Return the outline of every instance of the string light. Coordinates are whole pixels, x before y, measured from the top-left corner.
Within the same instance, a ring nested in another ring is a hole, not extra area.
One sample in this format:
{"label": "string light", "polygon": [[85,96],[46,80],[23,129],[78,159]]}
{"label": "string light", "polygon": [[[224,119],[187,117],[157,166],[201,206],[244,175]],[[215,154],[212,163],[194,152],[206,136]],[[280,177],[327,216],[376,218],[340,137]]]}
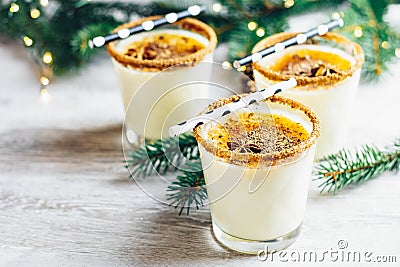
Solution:
{"label": "string light", "polygon": [[40,83],[45,86],[47,86],[50,82],[48,78],[44,76],[43,75],[40,79]]}
{"label": "string light", "polygon": [[248,23],[248,28],[250,31],[254,31],[258,26],[256,22],[252,21]]}
{"label": "string light", "polygon": [[362,28],[360,26],[356,26],[354,29],[354,33],[355,37],[359,38],[362,37],[363,33]]}
{"label": "string light", "polygon": [[237,69],[238,71],[243,72],[246,70],[246,66],[244,65]]}
{"label": "string light", "polygon": [[213,11],[217,13],[221,12],[222,8],[222,5],[219,3],[214,3],[212,7]]}
{"label": "string light", "polygon": [[265,31],[263,27],[262,29],[261,27],[257,29],[256,34],[258,37],[263,37],[265,35]]}
{"label": "string light", "polygon": [[400,58],[400,48],[396,48],[395,51],[395,56],[398,58]]}
{"label": "string light", "polygon": [[42,60],[45,64],[49,64],[52,63],[53,59],[53,57],[51,53],[47,51],[47,52],[44,53],[42,59]]}
{"label": "string light", "polygon": [[41,13],[38,9],[34,8],[35,9],[31,9],[30,14],[31,18],[35,19],[39,17],[40,17]]}
{"label": "string light", "polygon": [[342,16],[338,13],[336,12],[332,15],[332,19],[340,19],[341,17]]}
{"label": "string light", "polygon": [[225,60],[222,64],[222,68],[226,70],[231,70],[232,68],[232,66],[230,62],[226,61]]}
{"label": "string light", "polygon": [[49,2],[47,1],[49,0],[40,0],[40,4],[45,7],[47,6]]}
{"label": "string light", "polygon": [[25,46],[29,47],[33,45],[33,40],[27,36],[25,36],[23,37],[23,41],[25,45]]}
{"label": "string light", "polygon": [[46,88],[42,88],[40,91],[40,98],[43,103],[48,103],[50,100],[50,95],[47,90]]}
{"label": "string light", "polygon": [[11,13],[15,13],[19,11],[20,8],[18,4],[14,3],[11,3],[9,10]]}
{"label": "string light", "polygon": [[381,44],[382,48],[387,49],[391,48],[390,47],[390,43],[386,41],[383,41]]}
{"label": "string light", "polygon": [[293,6],[294,4],[294,0],[284,0],[284,6],[285,8],[289,8]]}

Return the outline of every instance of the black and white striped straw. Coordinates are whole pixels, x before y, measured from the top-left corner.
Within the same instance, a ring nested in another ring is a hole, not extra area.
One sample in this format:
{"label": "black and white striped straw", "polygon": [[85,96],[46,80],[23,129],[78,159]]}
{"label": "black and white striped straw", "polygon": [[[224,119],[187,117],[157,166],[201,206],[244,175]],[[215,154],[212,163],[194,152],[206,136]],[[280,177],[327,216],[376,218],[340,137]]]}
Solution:
{"label": "black and white striped straw", "polygon": [[306,32],[297,35],[291,38],[275,44],[275,45],[271,46],[240,59],[233,62],[233,67],[237,69],[247,64],[258,61],[264,57],[273,53],[282,51],[286,48],[295,45],[304,43],[310,38],[319,35],[321,36],[326,34],[329,31],[337,27],[343,27],[344,23],[343,19],[339,18],[327,22],[329,23],[322,24]]}
{"label": "black and white striped straw", "polygon": [[235,102],[232,102],[210,111],[201,115],[180,123],[176,125],[169,128],[169,135],[172,137],[177,136],[186,132],[191,131],[195,127],[200,124],[206,123],[210,121],[215,120],[222,117],[227,115],[239,109],[253,104],[270,97],[285,90],[295,87],[298,84],[294,78],[290,78],[289,80],[278,83],[267,88],[250,94],[247,96],[239,99]]}
{"label": "black and white striped straw", "polygon": [[90,48],[101,47],[110,42],[121,39],[124,39],[134,34],[146,31],[150,31],[156,27],[168,24],[172,24],[178,20],[188,17],[200,15],[199,14],[207,9],[204,5],[194,5],[189,7],[185,10],[177,13],[174,12],[166,14],[165,16],[159,19],[155,20],[151,20],[145,21],[140,25],[130,28],[125,28],[121,29],[117,32],[104,36],[98,36],[94,38],[88,42]]}

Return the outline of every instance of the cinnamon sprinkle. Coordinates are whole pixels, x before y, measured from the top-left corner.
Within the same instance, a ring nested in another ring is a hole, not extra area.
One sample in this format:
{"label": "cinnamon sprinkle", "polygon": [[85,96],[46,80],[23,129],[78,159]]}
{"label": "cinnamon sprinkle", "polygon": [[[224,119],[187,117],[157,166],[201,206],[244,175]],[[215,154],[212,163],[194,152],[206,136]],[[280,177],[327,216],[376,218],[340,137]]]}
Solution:
{"label": "cinnamon sprinkle", "polygon": [[[210,26],[194,18],[186,18],[173,23],[172,25],[181,29],[197,33],[205,37],[209,41],[208,45],[192,53],[184,55],[180,57],[170,57],[150,59],[133,57],[120,52],[116,48],[116,44],[119,41],[107,43],[106,47],[108,52],[116,61],[125,66],[132,69],[137,69],[143,71],[151,71],[149,72],[161,71],[173,66],[190,66],[202,61],[205,56],[213,51],[217,44],[217,37],[215,31]],[[152,16],[133,22],[127,23],[116,28],[113,32],[117,32],[121,29],[126,28],[130,28],[139,25],[145,21],[158,19],[162,16]]]}
{"label": "cinnamon sprinkle", "polygon": [[205,46],[194,38],[176,34],[164,33],[159,33],[161,34],[146,36],[142,40],[130,43],[125,49],[125,55],[138,59],[146,60],[150,60],[173,59],[184,57],[194,53],[200,50],[205,48]]}
{"label": "cinnamon sprinkle", "polygon": [[[196,126],[193,131],[197,141],[206,151],[229,163],[254,168],[262,166],[267,166],[278,165],[284,162],[294,160],[303,156],[315,143],[320,134],[320,122],[316,114],[307,107],[300,103],[293,100],[277,96],[273,96],[261,102],[280,104],[299,111],[305,114],[309,119],[312,125],[312,129],[310,133],[304,133],[301,129],[306,130],[300,125],[294,127],[296,123],[292,121],[290,127],[288,127],[288,118],[275,114],[272,116],[265,116],[261,121],[267,133],[260,131],[260,124],[252,123],[242,124],[246,131],[237,131],[233,134],[229,134],[226,130],[227,128],[234,129],[231,122],[227,122],[225,126],[214,132],[211,137],[209,135],[210,129],[206,135],[204,131],[205,124]],[[246,96],[246,94],[241,95],[235,95],[212,103],[204,113],[231,102],[236,101],[242,97]],[[262,149],[259,153],[251,151],[251,147],[257,149]],[[243,112],[243,116],[258,116]],[[269,134],[269,138],[265,136]]]}
{"label": "cinnamon sprinkle", "polygon": [[[326,89],[339,82],[340,82],[353,75],[355,71],[361,68],[364,61],[364,54],[360,45],[338,34],[331,32],[329,32],[324,35],[318,37],[325,41],[333,43],[336,47],[338,45],[346,48],[347,52],[351,53],[355,60],[355,63],[347,69],[334,69],[335,71],[329,75],[298,75],[295,73],[287,72],[287,73],[261,65],[260,61],[252,64],[253,69],[256,70],[266,78],[274,82],[278,82],[283,81],[295,76],[297,83],[297,88],[301,87],[308,90],[324,88]],[[252,53],[259,51],[267,47],[272,46],[277,43],[295,36],[300,33],[292,33],[282,32],[263,39],[254,46]],[[318,44],[318,39],[309,40],[314,45]],[[332,69],[332,66],[328,66]]]}

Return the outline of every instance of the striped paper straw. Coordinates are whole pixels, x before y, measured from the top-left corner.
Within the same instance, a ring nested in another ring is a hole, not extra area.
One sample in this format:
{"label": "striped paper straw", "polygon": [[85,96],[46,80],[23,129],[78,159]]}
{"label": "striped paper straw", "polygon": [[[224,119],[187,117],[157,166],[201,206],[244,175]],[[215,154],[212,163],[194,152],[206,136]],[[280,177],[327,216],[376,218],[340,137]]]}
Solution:
{"label": "striped paper straw", "polygon": [[190,131],[199,124],[205,123],[220,118],[229,114],[241,108],[248,106],[265,99],[285,90],[295,87],[298,84],[294,78],[290,78],[289,80],[278,83],[272,86],[262,90],[252,93],[247,96],[240,99],[238,101],[229,103],[218,108],[210,111],[201,115],[180,123],[176,125],[169,128],[169,135],[172,137],[177,136],[186,132]]}
{"label": "striped paper straw", "polygon": [[146,31],[149,31],[157,27],[168,24],[171,24],[181,19],[192,16],[197,16],[207,8],[203,5],[193,5],[186,10],[176,13],[174,12],[166,14],[164,17],[156,20],[151,20],[145,21],[140,25],[130,28],[125,28],[121,29],[117,32],[109,35],[103,36],[98,36],[94,38],[88,42],[90,48],[101,47],[110,42],[121,39],[125,39],[134,34]]}
{"label": "striped paper straw", "polygon": [[233,67],[238,69],[242,66],[250,63],[259,61],[262,58],[273,53],[282,51],[286,48],[295,45],[304,43],[310,38],[319,35],[321,36],[326,34],[329,31],[337,27],[343,27],[344,23],[343,19],[340,18],[329,21],[328,23],[322,24],[306,32],[298,34],[296,36],[278,43],[274,45],[240,59],[233,62]]}

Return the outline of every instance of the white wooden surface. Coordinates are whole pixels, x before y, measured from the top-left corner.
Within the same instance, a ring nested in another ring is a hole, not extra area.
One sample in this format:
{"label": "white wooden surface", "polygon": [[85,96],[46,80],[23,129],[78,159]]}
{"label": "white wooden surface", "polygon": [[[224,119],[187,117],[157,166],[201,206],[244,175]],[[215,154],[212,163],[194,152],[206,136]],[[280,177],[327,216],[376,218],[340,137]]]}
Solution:
{"label": "white wooden surface", "polygon": [[[35,68],[23,48],[10,41],[0,38],[0,266],[223,266],[281,266],[282,261],[262,262],[254,256],[241,255],[220,246],[212,236],[210,215],[207,206],[189,217],[177,215],[176,210],[154,201],[141,191],[137,185],[128,180],[128,173],[122,166],[121,129],[123,110],[111,63],[106,56],[100,56],[79,74],[56,80],[49,88],[52,101],[43,105],[38,96],[39,88]],[[400,174],[386,174],[361,186],[343,191],[336,196],[319,194],[316,181],[311,183],[303,230],[299,238],[289,251],[314,251],[318,252],[338,250],[338,240],[347,240],[350,251],[371,252],[375,255],[397,255],[397,262],[386,266],[400,266]],[[346,145],[350,146],[371,142],[382,145],[400,136],[400,88],[400,61],[392,67],[393,75],[385,77],[377,84],[361,85],[355,107],[350,139]],[[326,259],[320,266],[342,266],[343,264]],[[358,266],[362,263],[348,263],[344,266]],[[310,263],[300,263],[299,266],[310,266]]]}

